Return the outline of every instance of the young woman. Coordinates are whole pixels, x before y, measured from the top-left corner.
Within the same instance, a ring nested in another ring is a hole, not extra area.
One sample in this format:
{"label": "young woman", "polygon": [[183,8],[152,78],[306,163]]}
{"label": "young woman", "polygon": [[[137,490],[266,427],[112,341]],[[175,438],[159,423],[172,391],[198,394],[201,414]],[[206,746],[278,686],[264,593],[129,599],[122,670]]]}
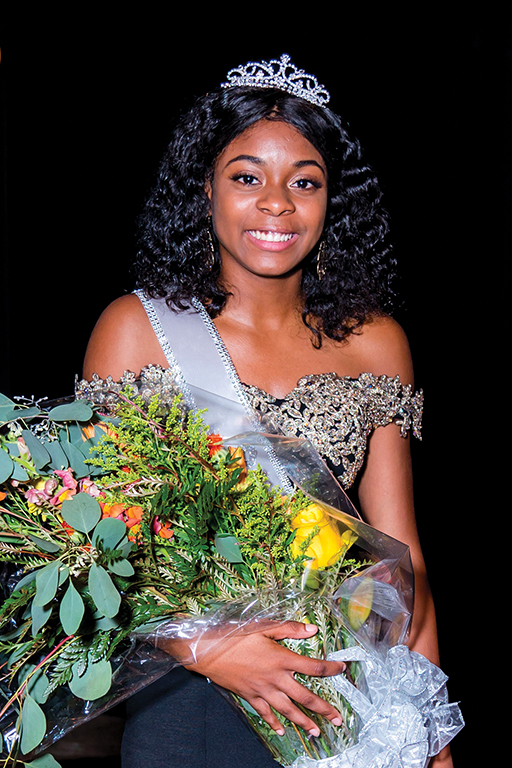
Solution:
{"label": "young woman", "polygon": [[[280,60],[279,81],[254,81],[249,65],[223,88],[200,99],[175,130],[143,217],[140,249],[136,264],[138,292],[118,299],[103,313],[90,339],[83,375],[120,378],[127,369],[138,373],[150,364],[168,368],[179,336],[179,316],[197,316],[206,324],[240,394],[255,408],[269,413],[285,431],[308,437],[347,489],[359,473],[359,510],[369,524],[410,545],[417,593],[409,647],[438,662],[434,611],[415,523],[407,426],[420,420],[421,398],[412,395],[413,369],[405,333],[389,315],[393,300],[394,263],[386,242],[388,226],[377,181],[339,117],[324,107],[325,92],[319,85],[290,78],[288,61]],[[243,696],[276,731],[280,726],[272,708],[313,733],[316,726],[296,704],[303,704],[339,724],[338,712],[296,682],[294,674],[333,675],[344,665],[300,657],[275,642],[285,637],[305,637],[316,628],[291,623],[226,642],[216,653],[205,653],[197,663],[173,673],[130,701],[123,757],[124,765],[248,766],[276,765],[252,735],[244,730],[205,677]],[[192,344],[185,354],[196,371],[203,366],[202,351]],[[449,767],[451,759],[446,753],[435,762]],[[208,389],[208,365],[201,374]],[[158,722],[159,739],[151,725]]]}

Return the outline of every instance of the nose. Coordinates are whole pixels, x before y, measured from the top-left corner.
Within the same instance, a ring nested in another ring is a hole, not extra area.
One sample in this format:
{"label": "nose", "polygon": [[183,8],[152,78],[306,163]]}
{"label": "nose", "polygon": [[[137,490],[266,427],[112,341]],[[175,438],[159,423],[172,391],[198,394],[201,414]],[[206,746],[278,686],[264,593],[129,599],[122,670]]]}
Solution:
{"label": "nose", "polygon": [[281,216],[281,215],[294,212],[295,206],[289,190],[286,186],[279,184],[266,184],[262,189],[258,202],[258,206],[261,211],[274,216]]}

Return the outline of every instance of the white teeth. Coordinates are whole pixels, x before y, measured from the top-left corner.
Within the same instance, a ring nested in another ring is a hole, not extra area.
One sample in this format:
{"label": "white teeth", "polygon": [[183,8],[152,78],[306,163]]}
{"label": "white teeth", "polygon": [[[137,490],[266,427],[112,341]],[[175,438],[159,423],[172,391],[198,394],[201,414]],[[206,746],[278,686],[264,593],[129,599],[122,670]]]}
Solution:
{"label": "white teeth", "polygon": [[277,232],[263,231],[252,230],[248,232],[254,237],[259,240],[271,242],[285,242],[291,239],[295,235],[292,233],[281,233]]}

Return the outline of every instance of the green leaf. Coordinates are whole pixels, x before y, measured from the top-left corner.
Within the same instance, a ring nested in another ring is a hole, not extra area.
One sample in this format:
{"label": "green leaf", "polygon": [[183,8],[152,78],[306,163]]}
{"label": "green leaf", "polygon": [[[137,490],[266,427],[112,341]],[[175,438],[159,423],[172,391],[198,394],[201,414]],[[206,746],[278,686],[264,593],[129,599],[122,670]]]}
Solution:
{"label": "green leaf", "polygon": [[80,662],[76,662],[72,667],[73,675],[69,683],[69,687],[72,693],[79,698],[88,701],[94,700],[102,697],[109,691],[112,679],[112,670],[110,661],[103,659],[99,661],[88,665],[83,675],[79,675]]}
{"label": "green leaf", "polygon": [[100,541],[104,551],[108,549],[112,550],[116,549],[126,535],[127,527],[123,520],[115,518],[104,518],[97,523],[92,536],[92,542],[95,548]]}
{"label": "green leaf", "polygon": [[52,469],[60,470],[65,469],[70,465],[66,455],[63,450],[61,444],[57,439],[46,444],[46,448],[51,457],[51,463],[50,465]]}
{"label": "green leaf", "polygon": [[70,579],[69,585],[59,607],[59,616],[63,629],[67,635],[73,635],[77,632],[83,617],[85,608],[82,598],[74,586]]}
{"label": "green leaf", "polygon": [[78,421],[82,422],[89,421],[93,415],[93,409],[83,400],[78,400],[71,403],[58,406],[52,409],[48,414],[48,418],[53,421],[59,422],[68,421]]}
{"label": "green leaf", "polygon": [[16,584],[13,590],[13,594],[18,591],[25,587],[37,577],[37,571],[32,571],[21,578]]}
{"label": "green leaf", "polygon": [[23,700],[21,720],[21,750],[23,754],[28,754],[41,742],[45,735],[46,731],[46,718],[39,704],[28,694]]}
{"label": "green leaf", "polygon": [[69,464],[73,470],[76,478],[79,479],[86,477],[89,473],[89,468],[84,461],[85,457],[81,451],[76,446],[69,442],[65,441],[61,441],[61,446],[69,462]]}
{"label": "green leaf", "polygon": [[121,597],[112,580],[104,568],[93,563],[89,572],[88,584],[90,593],[98,610],[105,616],[109,618],[113,618],[118,613],[121,602]]}
{"label": "green leaf", "polygon": [[31,650],[33,646],[33,642],[29,640],[29,641],[23,643],[14,649],[14,650],[7,660],[7,668],[10,669],[18,660],[22,658],[24,654]]}
{"label": "green leaf", "polygon": [[26,445],[30,452],[30,454],[36,468],[40,471],[51,461],[51,457],[46,449],[30,430],[26,429],[22,431],[22,436]]}
{"label": "green leaf", "polygon": [[54,757],[51,754],[47,753],[38,757],[34,760],[29,762],[25,762],[25,766],[31,768],[62,768],[61,764],[56,761]]}
{"label": "green leaf", "polygon": [[243,563],[244,561],[241,555],[239,543],[234,536],[228,535],[217,535],[215,538],[215,546],[220,556],[225,558],[230,563]]}
{"label": "green leaf", "polygon": [[59,582],[59,571],[61,563],[58,559],[49,564],[36,572],[36,594],[34,598],[34,604],[39,607],[47,605],[55,596]]}
{"label": "green leaf", "polygon": [[110,562],[107,569],[116,575],[123,577],[129,577],[133,576],[135,572],[133,567],[129,561],[125,559]]}
{"label": "green leaf", "polygon": [[94,632],[99,631],[107,631],[119,627],[119,621],[112,618],[103,617],[95,620],[93,627]]}
{"label": "green leaf", "polygon": [[19,674],[19,682],[22,683],[28,679],[26,691],[38,704],[44,704],[47,698],[46,694],[46,690],[48,686],[48,678],[42,669],[36,669],[36,665],[32,664],[28,664],[23,666]]}
{"label": "green leaf", "polygon": [[8,453],[2,448],[0,451],[0,483],[4,482],[12,475],[14,468],[14,463]]}
{"label": "green leaf", "polygon": [[51,541],[46,540],[32,534],[27,534],[28,538],[34,543],[42,550],[49,553],[55,553],[60,551],[61,547],[57,544]]}
{"label": "green leaf", "polygon": [[83,533],[87,533],[95,527],[101,517],[101,508],[97,500],[86,493],[79,493],[72,498],[65,500],[62,505],[61,512],[64,519],[72,528]]}
{"label": "green leaf", "polygon": [[34,604],[33,600],[31,606],[32,627],[31,631],[34,638],[35,638],[43,626],[46,624],[50,617],[52,610],[52,606],[39,606]]}
{"label": "green leaf", "polygon": [[41,410],[37,407],[29,407],[25,408],[15,407],[9,410],[2,410],[2,419],[3,423],[6,423],[17,420],[28,420],[37,416],[43,415]]}

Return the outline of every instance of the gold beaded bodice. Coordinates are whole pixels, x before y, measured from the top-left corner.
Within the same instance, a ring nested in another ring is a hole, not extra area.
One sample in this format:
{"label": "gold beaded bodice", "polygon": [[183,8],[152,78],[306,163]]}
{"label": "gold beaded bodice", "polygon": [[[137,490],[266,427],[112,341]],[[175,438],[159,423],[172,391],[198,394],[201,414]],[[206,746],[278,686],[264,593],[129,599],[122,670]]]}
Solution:
{"label": "gold beaded bodice", "polygon": [[421,422],[423,403],[422,390],[413,394],[411,386],[401,384],[398,376],[394,378],[364,373],[357,378],[340,377],[333,372],[302,377],[295,388],[283,398],[279,399],[253,386],[243,385],[246,394],[264,424],[268,423],[285,434],[308,438],[336,475],[345,488],[350,487],[363,463],[369,435],[375,428],[385,426],[393,422],[399,425],[403,438],[412,429],[414,435],[421,440]]}

